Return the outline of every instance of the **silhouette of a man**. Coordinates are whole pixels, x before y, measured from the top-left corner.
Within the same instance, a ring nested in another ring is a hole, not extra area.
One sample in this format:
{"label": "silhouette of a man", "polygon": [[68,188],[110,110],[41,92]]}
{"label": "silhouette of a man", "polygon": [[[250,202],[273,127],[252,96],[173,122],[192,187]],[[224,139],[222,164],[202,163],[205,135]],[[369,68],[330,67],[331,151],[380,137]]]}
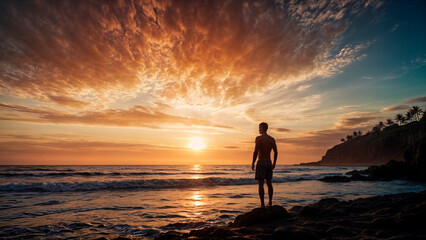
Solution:
{"label": "silhouette of a man", "polygon": [[[265,179],[268,187],[269,202],[267,206],[272,206],[273,189],[272,184],[272,174],[276,164],[278,153],[276,144],[275,139],[267,134],[268,124],[264,122],[259,124],[259,132],[261,135],[256,137],[255,142],[255,147],[253,155],[252,168],[253,172],[255,170],[255,179],[258,180],[259,190],[259,195],[261,203],[261,207],[265,207],[264,200],[264,181]],[[272,163],[270,156],[271,149],[274,151],[274,162]],[[255,164],[257,157],[258,159],[255,169]]]}

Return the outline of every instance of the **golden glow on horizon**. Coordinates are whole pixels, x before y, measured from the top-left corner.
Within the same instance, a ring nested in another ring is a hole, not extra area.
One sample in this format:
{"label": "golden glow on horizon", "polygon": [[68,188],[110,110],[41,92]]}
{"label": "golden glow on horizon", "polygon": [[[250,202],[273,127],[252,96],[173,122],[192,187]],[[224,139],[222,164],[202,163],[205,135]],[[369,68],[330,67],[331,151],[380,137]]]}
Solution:
{"label": "golden glow on horizon", "polygon": [[194,150],[200,150],[206,148],[206,146],[200,138],[192,138],[189,144],[188,143],[188,147]]}

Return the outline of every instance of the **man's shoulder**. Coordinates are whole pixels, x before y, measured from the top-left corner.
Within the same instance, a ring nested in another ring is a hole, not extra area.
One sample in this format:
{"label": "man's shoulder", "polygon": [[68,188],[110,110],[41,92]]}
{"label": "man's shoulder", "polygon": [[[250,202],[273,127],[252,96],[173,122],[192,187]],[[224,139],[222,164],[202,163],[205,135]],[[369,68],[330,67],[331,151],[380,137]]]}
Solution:
{"label": "man's shoulder", "polygon": [[269,140],[267,140],[275,144],[276,141],[275,140],[272,136],[268,135]]}
{"label": "man's shoulder", "polygon": [[271,135],[267,134],[266,137],[270,139],[275,140]]}

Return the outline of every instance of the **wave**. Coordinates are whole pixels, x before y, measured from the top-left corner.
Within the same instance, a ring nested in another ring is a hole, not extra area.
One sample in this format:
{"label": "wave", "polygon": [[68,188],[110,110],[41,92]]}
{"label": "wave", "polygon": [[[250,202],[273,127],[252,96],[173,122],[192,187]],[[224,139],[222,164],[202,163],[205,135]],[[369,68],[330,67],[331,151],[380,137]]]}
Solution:
{"label": "wave", "polygon": [[[191,179],[140,179],[136,180],[96,181],[74,182],[56,182],[46,183],[42,182],[32,183],[13,183],[0,185],[0,191],[5,192],[60,192],[83,191],[113,190],[134,189],[161,189],[174,188],[178,189],[182,188],[199,187],[208,187],[234,185],[245,185],[258,184],[254,178],[225,178],[207,177],[209,178]],[[304,178],[296,176],[297,177],[275,177],[272,181],[277,183],[310,180],[315,180],[319,178],[313,176]]]}
{"label": "wave", "polygon": [[221,172],[185,172],[181,173],[175,172],[177,173],[163,172],[122,172],[124,173],[116,172],[65,172],[31,173],[16,173],[0,172],[0,177],[5,177],[24,178],[29,177],[27,178],[35,177],[33,178],[40,177],[75,177],[73,176],[82,177],[105,176],[132,176],[155,175],[181,175],[179,174],[188,175],[223,175],[229,173]]}
{"label": "wave", "polygon": [[40,168],[26,167],[12,168],[8,168],[0,167],[1,171],[15,172],[32,171],[49,171],[66,172],[72,172],[76,170],[70,169],[64,169],[46,168]]}

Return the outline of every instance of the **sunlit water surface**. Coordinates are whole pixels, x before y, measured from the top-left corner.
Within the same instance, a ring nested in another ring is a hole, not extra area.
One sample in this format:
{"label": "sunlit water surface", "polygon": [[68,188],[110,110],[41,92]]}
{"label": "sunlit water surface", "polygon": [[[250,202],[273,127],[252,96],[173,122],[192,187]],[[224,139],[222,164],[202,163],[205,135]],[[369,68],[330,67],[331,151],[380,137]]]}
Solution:
{"label": "sunlit water surface", "polygon": [[[169,230],[185,231],[210,225],[223,224],[233,220],[237,215],[250,210],[259,205],[256,181],[250,166],[241,165],[223,166],[195,166],[0,166],[0,239],[17,238],[95,238],[105,236],[126,236],[151,238],[161,232]],[[274,203],[289,208],[296,205],[305,205],[324,198],[333,197],[344,200],[377,195],[408,192],[418,192],[426,189],[426,185],[407,181],[330,183],[318,181],[322,177],[332,175],[343,175],[348,172],[362,167],[334,167],[278,166],[274,171]]]}

